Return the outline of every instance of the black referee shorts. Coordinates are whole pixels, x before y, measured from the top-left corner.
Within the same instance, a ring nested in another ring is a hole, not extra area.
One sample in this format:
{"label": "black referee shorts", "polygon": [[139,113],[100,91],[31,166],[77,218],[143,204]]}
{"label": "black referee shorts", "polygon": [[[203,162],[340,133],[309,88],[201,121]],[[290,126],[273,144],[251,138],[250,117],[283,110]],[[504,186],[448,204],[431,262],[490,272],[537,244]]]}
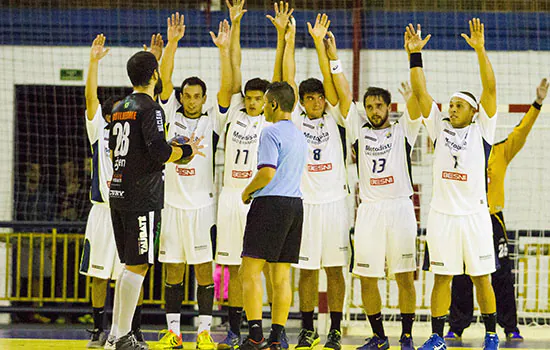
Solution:
{"label": "black referee shorts", "polygon": [[298,263],[302,235],[303,213],[303,207],[301,198],[274,196],[258,197],[253,200],[250,209],[248,213],[244,236],[242,257],[248,257],[267,260],[267,262],[284,263]]}
{"label": "black referee shorts", "polygon": [[155,242],[160,232],[161,214],[161,210],[157,210],[148,212],[141,212],[127,211],[111,208],[111,214],[114,233],[117,249],[121,263],[132,266],[132,265],[153,264],[155,257]]}

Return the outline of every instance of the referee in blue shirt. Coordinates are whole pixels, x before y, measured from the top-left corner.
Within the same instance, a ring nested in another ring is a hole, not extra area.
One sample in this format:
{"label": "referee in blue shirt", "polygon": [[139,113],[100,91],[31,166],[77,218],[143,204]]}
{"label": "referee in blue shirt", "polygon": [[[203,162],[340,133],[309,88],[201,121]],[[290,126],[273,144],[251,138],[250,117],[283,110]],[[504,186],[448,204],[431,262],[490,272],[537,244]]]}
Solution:
{"label": "referee in blue shirt", "polygon": [[[249,335],[240,348],[244,350],[255,350],[269,348],[273,350],[280,349],[281,335],[288,317],[291,300],[291,288],[289,278],[290,264],[298,262],[302,233],[303,210],[300,187],[301,178],[306,159],[307,145],[303,133],[297,129],[291,120],[291,114],[296,102],[294,89],[287,82],[277,82],[269,85],[264,96],[265,101],[264,112],[266,120],[274,124],[263,128],[260,136],[258,152],[258,172],[243,192],[242,197],[244,203],[252,202],[247,218],[244,236],[242,263],[239,273],[242,281],[244,306],[248,320]],[[269,340],[265,340],[262,330],[262,288],[261,273],[266,262],[270,263],[271,278],[273,287],[272,326]]]}

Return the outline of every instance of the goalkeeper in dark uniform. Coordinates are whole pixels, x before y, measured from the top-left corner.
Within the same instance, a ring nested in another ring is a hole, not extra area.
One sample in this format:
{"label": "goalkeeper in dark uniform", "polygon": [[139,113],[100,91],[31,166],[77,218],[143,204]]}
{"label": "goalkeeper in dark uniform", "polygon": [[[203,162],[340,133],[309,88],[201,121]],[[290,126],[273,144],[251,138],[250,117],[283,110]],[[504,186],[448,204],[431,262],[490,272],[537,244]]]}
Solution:
{"label": "goalkeeper in dark uniform", "polygon": [[133,316],[145,275],[154,260],[154,240],[160,227],[160,214],[164,204],[164,162],[185,162],[197,155],[205,155],[200,151],[202,138],[195,139],[194,135],[186,144],[175,142],[170,145],[165,140],[165,118],[163,110],[153,99],[162,87],[157,59],[151,52],[138,52],[130,58],[127,64],[127,71],[134,89],[133,93],[124,98],[113,110],[109,139],[109,145],[113,161],[113,173],[109,194],[114,235],[119,256],[125,267],[117,281],[115,291],[112,333],[116,336],[115,349],[143,349],[130,331]]}
{"label": "goalkeeper in dark uniform", "polygon": [[[536,91],[537,96],[535,101],[520,122],[504,141],[494,144],[490,155],[487,169],[488,181],[488,200],[492,222],[495,253],[498,258],[500,267],[492,274],[492,283],[496,298],[497,312],[497,323],[504,328],[507,341],[523,341],[517,326],[517,314],[514,285],[515,281],[512,271],[514,262],[509,258],[509,243],[502,211],[505,203],[504,188],[504,180],[509,163],[525,144],[527,137],[539,114],[543,101],[546,97],[549,85],[547,79],[543,79]],[[452,287],[452,299],[449,318],[450,329],[444,339],[460,341],[464,330],[470,325],[473,317],[473,285],[468,275],[458,275],[453,278]]]}

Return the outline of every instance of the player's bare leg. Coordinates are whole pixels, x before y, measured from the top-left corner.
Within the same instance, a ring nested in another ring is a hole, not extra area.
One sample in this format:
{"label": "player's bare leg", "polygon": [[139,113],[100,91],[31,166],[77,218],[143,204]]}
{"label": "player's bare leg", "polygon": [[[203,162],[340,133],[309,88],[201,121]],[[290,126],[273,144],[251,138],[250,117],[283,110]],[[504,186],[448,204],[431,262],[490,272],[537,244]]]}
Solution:
{"label": "player's bare leg", "polygon": [[327,285],[327,289],[328,305],[330,313],[331,323],[329,333],[327,336],[327,341],[325,344],[325,348],[336,349],[341,349],[341,323],[344,303],[345,291],[345,281],[342,266],[336,267],[325,267],[325,271],[327,276],[327,281],[331,281]]}
{"label": "player's bare leg", "polygon": [[497,321],[496,314],[496,301],[494,292],[489,275],[485,275],[481,276],[471,276],[472,281],[475,287],[476,296],[480,309],[487,333],[496,333],[496,325]]}
{"label": "player's bare leg", "polygon": [[272,325],[271,332],[268,343],[277,343],[281,344],[281,342],[292,299],[292,294],[290,280],[290,263],[270,263],[269,265],[272,288],[273,295],[272,304]]}
{"label": "player's bare leg", "polygon": [[431,304],[432,326],[432,333],[438,334],[441,338],[443,335],[443,331],[446,318],[451,302],[451,286],[452,276],[434,274],[434,284],[431,296]]}
{"label": "player's bare leg", "polygon": [[[360,276],[361,284],[361,291],[363,306],[366,313],[374,335],[372,339],[379,344],[383,344],[388,341],[385,334],[381,312],[382,304],[381,298],[378,286],[378,277],[366,277]],[[367,342],[368,345],[371,342]]]}
{"label": "player's bare leg", "polygon": [[242,319],[243,302],[242,289],[242,283],[239,274],[240,265],[229,265],[228,267],[230,276],[229,276],[228,299],[228,308],[229,326],[230,328],[227,337],[222,342],[218,343],[218,349],[222,350],[235,349],[240,345],[240,330]]}
{"label": "player's bare leg", "polygon": [[107,291],[107,286],[108,280],[92,277],[91,282],[92,306],[93,310],[94,328],[91,332],[91,339],[87,346],[89,347],[104,346],[107,337],[104,332],[105,316],[104,308]]}
{"label": "player's bare leg", "polygon": [[395,278],[398,286],[399,300],[399,304],[402,321],[402,327],[401,342],[403,343],[407,342],[412,344],[412,328],[415,316],[416,300],[416,292],[414,282],[414,272],[395,273]]}
{"label": "player's bare leg", "polygon": [[299,335],[296,349],[302,350],[311,349],[320,342],[319,336],[314,327],[314,309],[318,304],[319,270],[300,269],[299,282],[298,291],[299,289],[300,309],[302,320],[302,328]]}
{"label": "player's bare leg", "polygon": [[242,282],[243,294],[243,305],[247,316],[249,327],[249,338],[256,343],[260,343],[264,341],[262,326],[262,300],[263,290],[261,278],[262,271],[266,262],[265,260],[248,257],[243,257],[241,266],[239,272],[240,278]]}
{"label": "player's bare leg", "polygon": [[196,279],[198,284],[197,291],[197,300],[199,312],[199,322],[197,340],[197,348],[207,350],[216,348],[215,344],[210,334],[210,330],[212,321],[212,313],[214,298],[214,287],[212,262],[210,261],[205,263],[194,265]]}

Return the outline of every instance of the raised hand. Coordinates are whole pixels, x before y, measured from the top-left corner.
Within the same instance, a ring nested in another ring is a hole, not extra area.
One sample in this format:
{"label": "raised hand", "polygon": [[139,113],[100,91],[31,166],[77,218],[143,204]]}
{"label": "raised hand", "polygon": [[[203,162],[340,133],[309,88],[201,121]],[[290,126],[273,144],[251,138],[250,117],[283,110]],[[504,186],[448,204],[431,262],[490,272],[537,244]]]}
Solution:
{"label": "raised hand", "polygon": [[324,40],[325,47],[328,59],[331,60],[338,60],[337,49],[334,34],[330,31],[328,31],[327,36]]}
{"label": "raised hand", "polygon": [[185,143],[192,147],[192,153],[191,157],[193,157],[197,155],[205,157],[207,156],[201,151],[200,150],[206,147],[203,145],[201,143],[204,138],[204,136],[202,136],[198,138],[197,139],[194,133],[193,133],[190,138],[188,142]]}
{"label": "raised hand", "polygon": [[470,37],[463,33],[461,35],[471,47],[475,50],[479,50],[484,48],[484,24],[480,22],[480,18],[474,18],[471,20],[469,20],[470,33]]}
{"label": "raised hand", "polygon": [[92,61],[96,61],[96,62],[100,60],[107,55],[110,49],[108,48],[104,48],[105,41],[106,39],[104,35],[102,34],[98,34],[100,35],[97,35],[92,44],[92,45],[90,53],[90,60]]}
{"label": "raised hand", "polygon": [[285,41],[293,40],[295,39],[296,31],[296,23],[293,17],[291,17],[286,28],[285,35]]}
{"label": "raised hand", "polygon": [[179,41],[184,36],[186,27],[184,23],[184,14],[180,15],[178,11],[170,16],[167,20],[167,33],[168,41]]}
{"label": "raised hand", "polygon": [[280,1],[279,5],[275,2],[274,6],[275,14],[276,14],[275,18],[269,15],[265,15],[273,24],[276,28],[279,33],[285,33],[291,16],[295,9],[289,7],[289,3],[287,2]]}
{"label": "raised hand", "polygon": [[412,24],[410,24],[406,27],[405,40],[405,48],[408,53],[415,53],[420,52],[431,38],[431,34],[428,34],[423,40],[421,37],[421,25],[417,23],[417,27],[416,31]]}
{"label": "raised hand", "polygon": [[242,7],[244,7],[245,0],[233,0],[233,4],[232,6],[230,0],[225,0],[226,4],[229,10],[230,14],[231,23],[240,22],[240,19],[241,21],[243,15],[248,11]]}
{"label": "raised hand", "polygon": [[403,97],[406,103],[412,96],[413,92],[411,87],[408,81],[401,83],[401,88],[398,88],[398,90]]}
{"label": "raised hand", "polygon": [[218,35],[216,36],[214,32],[210,31],[210,34],[213,42],[218,48],[223,49],[229,49],[230,42],[231,30],[229,23],[227,20],[225,20],[221,22],[220,21],[219,26]]}
{"label": "raised hand", "polygon": [[160,60],[162,56],[162,51],[164,47],[164,42],[160,33],[157,33],[152,35],[151,40],[150,47],[147,47],[147,45],[143,44],[144,51],[147,51],[152,53],[155,57],[157,61],[161,61]]}
{"label": "raised hand", "polygon": [[546,98],[549,86],[548,80],[545,77],[541,82],[539,86],[538,85],[536,93],[537,95],[536,102],[540,104],[542,104],[543,100]]}
{"label": "raised hand", "polygon": [[328,29],[331,23],[326,14],[318,14],[313,28],[310,22],[307,22],[308,30],[309,33],[315,41],[322,41],[327,34]]}

